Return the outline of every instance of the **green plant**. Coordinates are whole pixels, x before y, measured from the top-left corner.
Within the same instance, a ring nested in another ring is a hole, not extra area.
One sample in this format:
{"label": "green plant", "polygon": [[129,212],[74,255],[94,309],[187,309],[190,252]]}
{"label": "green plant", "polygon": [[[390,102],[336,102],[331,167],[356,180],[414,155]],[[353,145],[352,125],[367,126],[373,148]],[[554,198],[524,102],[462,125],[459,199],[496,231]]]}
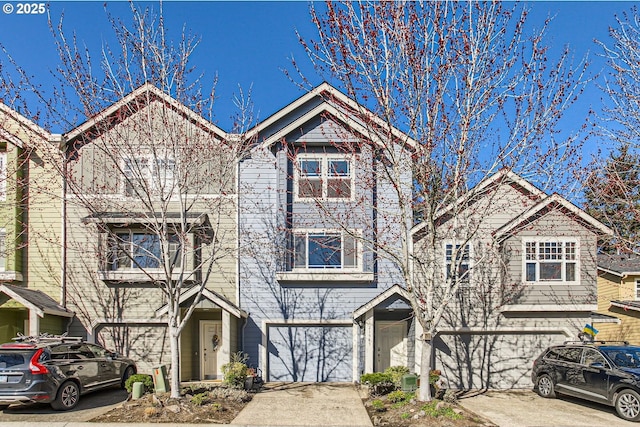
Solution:
{"label": "green plant", "polygon": [[191,403],[195,405],[200,406],[204,405],[208,400],[209,394],[205,392],[201,393],[199,393],[192,396],[190,400]]}
{"label": "green plant", "polygon": [[443,406],[441,402],[433,401],[428,403],[421,407],[421,408],[428,416],[436,418],[441,417],[453,420],[458,420],[463,418],[463,416],[454,411],[450,406]]}
{"label": "green plant", "polygon": [[212,403],[209,407],[211,411],[217,412],[222,411],[223,408],[221,404],[216,402],[217,403]]}
{"label": "green plant", "polygon": [[441,375],[441,371],[439,370],[431,370],[429,376],[429,382],[431,385],[435,385],[438,381],[439,380]]}
{"label": "green plant", "polygon": [[409,369],[404,366],[391,366],[384,371],[384,373],[390,376],[391,381],[396,388],[400,388],[402,379],[403,376],[409,373]]}
{"label": "green plant", "polygon": [[248,368],[246,364],[248,357],[245,353],[237,352],[232,354],[230,362],[222,366],[223,378],[224,383],[225,383],[231,387],[240,389],[244,388],[246,377],[247,379]]}
{"label": "green plant", "polygon": [[406,420],[410,418],[412,414],[405,412],[401,414],[401,419]]}
{"label": "green plant", "polygon": [[377,372],[375,373],[362,374],[360,379],[361,383],[370,386],[371,393],[374,395],[379,395],[388,393],[393,390],[394,387],[392,378],[390,374]]}
{"label": "green plant", "polygon": [[409,401],[414,397],[414,393],[412,392],[405,392],[401,390],[397,390],[390,392],[387,397],[390,402],[395,403],[405,403]]}
{"label": "green plant", "polygon": [[371,401],[371,405],[377,412],[381,412],[385,411],[386,407],[385,409],[384,402],[380,399],[376,399]]}
{"label": "green plant", "polygon": [[154,391],[154,385],[153,380],[151,376],[146,374],[132,374],[125,382],[125,388],[127,392],[131,393],[133,389],[133,383],[138,382],[143,383],[144,389],[144,394]]}

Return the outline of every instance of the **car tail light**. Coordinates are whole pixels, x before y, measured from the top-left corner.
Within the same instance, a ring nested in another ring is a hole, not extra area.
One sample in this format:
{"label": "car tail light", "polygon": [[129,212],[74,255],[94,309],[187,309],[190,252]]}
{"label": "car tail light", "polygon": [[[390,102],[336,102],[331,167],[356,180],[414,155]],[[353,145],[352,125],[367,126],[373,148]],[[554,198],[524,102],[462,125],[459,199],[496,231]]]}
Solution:
{"label": "car tail light", "polygon": [[39,363],[39,359],[45,349],[41,349],[37,350],[31,358],[29,367],[32,374],[46,374],[50,372],[47,367]]}

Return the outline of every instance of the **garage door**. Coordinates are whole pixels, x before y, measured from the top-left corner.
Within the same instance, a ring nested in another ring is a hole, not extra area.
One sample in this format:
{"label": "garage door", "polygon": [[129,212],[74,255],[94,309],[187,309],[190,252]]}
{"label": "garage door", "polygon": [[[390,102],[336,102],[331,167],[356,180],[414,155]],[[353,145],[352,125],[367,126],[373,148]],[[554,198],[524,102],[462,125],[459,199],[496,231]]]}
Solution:
{"label": "garage door", "polygon": [[340,326],[270,326],[268,332],[269,336],[268,359],[268,381],[274,381],[315,382],[352,381],[352,327]]}
{"label": "garage door", "polygon": [[565,337],[560,334],[495,334],[483,335],[461,334],[459,335],[440,335],[435,342],[436,346],[437,369],[442,371],[451,388],[466,389],[494,389],[531,388],[532,384],[530,378],[532,363],[547,346],[564,341]]}

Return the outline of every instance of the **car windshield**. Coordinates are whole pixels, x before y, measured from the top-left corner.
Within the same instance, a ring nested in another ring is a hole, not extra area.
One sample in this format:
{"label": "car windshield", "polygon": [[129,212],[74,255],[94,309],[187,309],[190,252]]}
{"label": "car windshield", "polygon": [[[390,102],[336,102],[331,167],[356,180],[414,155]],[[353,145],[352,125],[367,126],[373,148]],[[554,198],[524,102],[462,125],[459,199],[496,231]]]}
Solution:
{"label": "car windshield", "polygon": [[601,350],[613,361],[616,366],[626,368],[640,368],[640,347],[618,347],[602,348],[601,346]]}

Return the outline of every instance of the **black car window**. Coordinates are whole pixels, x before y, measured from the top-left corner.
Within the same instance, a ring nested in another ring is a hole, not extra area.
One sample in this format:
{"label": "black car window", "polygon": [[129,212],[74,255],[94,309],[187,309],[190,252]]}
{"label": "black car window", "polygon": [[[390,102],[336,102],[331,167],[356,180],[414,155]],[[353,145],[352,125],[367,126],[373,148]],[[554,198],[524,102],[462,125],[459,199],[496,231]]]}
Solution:
{"label": "black car window", "polygon": [[69,358],[68,353],[69,355],[69,346],[67,345],[59,345],[55,346],[51,346],[51,358],[54,360],[62,360],[67,359]]}
{"label": "black car window", "polygon": [[613,362],[616,366],[624,368],[640,368],[640,347],[612,347],[608,348],[604,348],[602,349]]}
{"label": "black car window", "polygon": [[89,345],[90,350],[92,351],[96,358],[104,358],[106,357],[107,351],[103,348],[96,345]]}
{"label": "black car window", "polygon": [[568,362],[577,363],[581,363],[582,348],[574,347],[567,347],[563,348],[557,348],[558,356],[558,360]]}
{"label": "black car window", "polygon": [[552,348],[545,354],[544,358],[547,359],[555,360],[558,359],[558,349],[554,348]]}
{"label": "black car window", "polygon": [[29,361],[30,354],[21,353],[13,352],[0,352],[0,369],[6,368],[10,368],[22,365],[28,364],[28,359]]}
{"label": "black car window", "polygon": [[589,366],[595,363],[601,363],[604,367],[608,367],[608,364],[602,354],[596,350],[588,348],[584,350],[583,357],[583,365]]}

